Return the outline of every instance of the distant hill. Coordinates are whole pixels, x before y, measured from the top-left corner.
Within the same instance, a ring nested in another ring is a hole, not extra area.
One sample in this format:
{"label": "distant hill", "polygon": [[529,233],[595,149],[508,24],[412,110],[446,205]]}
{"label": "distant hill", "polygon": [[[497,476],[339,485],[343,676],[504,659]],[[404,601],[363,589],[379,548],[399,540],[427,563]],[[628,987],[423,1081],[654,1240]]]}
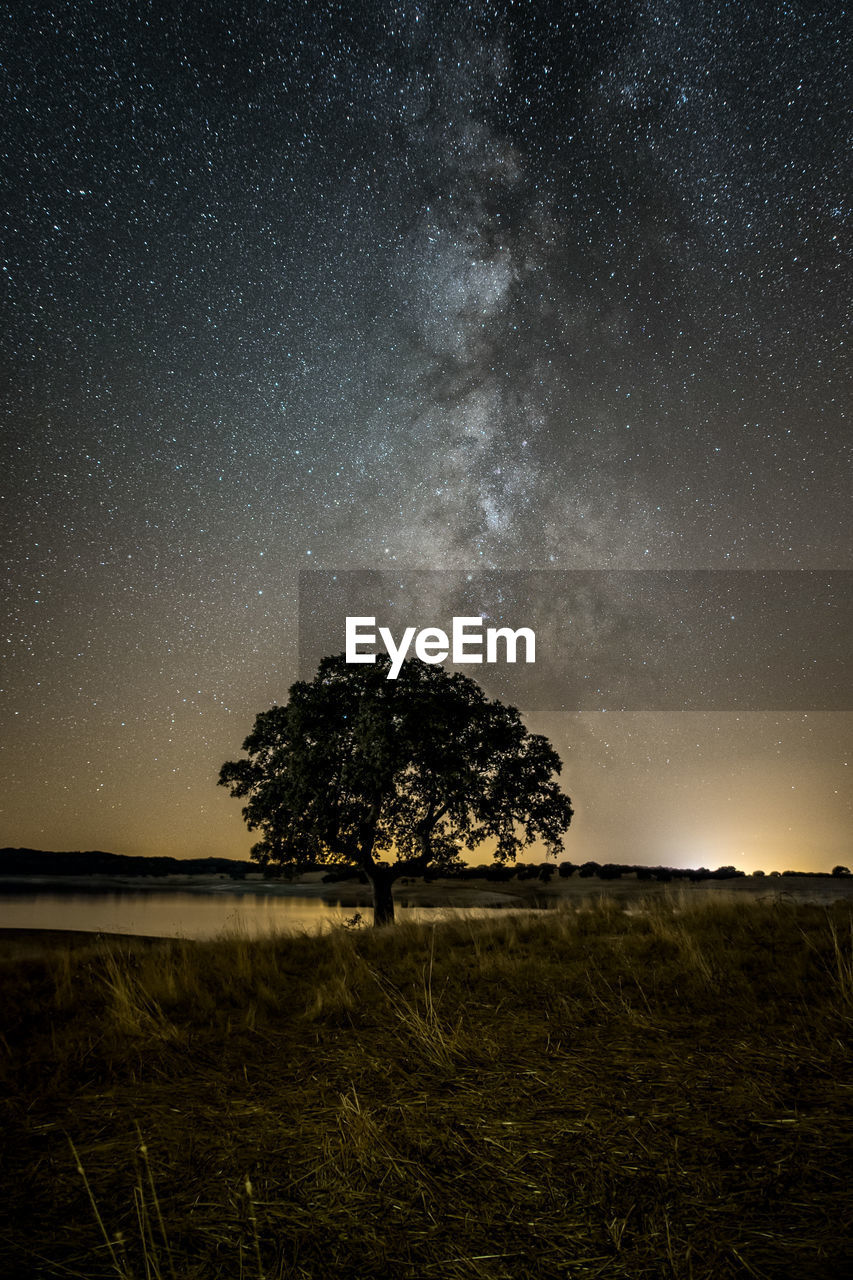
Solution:
{"label": "distant hill", "polygon": [[[163,856],[130,856],[101,851],[47,851],[8,847],[0,849],[0,878],[37,876],[53,878],[94,875],[121,877],[196,876],[226,875],[241,880],[249,873],[257,875],[263,870],[257,863],[217,857],[186,859]],[[588,862],[578,865],[569,861],[556,862],[463,866],[439,872],[428,872],[426,878],[484,879],[495,881],[538,879],[546,882],[554,876],[616,880],[625,875],[644,881],[692,881],[745,879],[745,873],[732,866],[710,869]],[[303,866],[302,871],[325,872],[328,880],[345,880],[361,876],[357,868],[337,863],[317,863]],[[780,877],[814,878],[827,877],[830,873],[787,870]],[[850,878],[848,867],[838,866],[831,873],[834,878]],[[768,879],[779,877],[781,873],[773,871]],[[764,872],[754,872],[754,878],[762,877]]]}
{"label": "distant hill", "polygon": [[39,876],[52,877],[93,875],[128,876],[205,875],[224,874],[241,879],[248,871],[258,872],[259,868],[250,862],[214,857],[195,859],[179,859],[167,856],[129,856],[100,851],[78,851],[60,852],[7,847],[0,849],[0,877],[25,876]]}

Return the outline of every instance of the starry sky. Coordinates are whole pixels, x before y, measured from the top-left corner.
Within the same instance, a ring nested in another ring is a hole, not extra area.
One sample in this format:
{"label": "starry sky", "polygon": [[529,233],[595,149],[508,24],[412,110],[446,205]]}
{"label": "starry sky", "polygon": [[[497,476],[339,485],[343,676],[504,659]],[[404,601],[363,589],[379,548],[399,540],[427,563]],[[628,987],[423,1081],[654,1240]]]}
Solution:
{"label": "starry sky", "polygon": [[[78,2],[4,5],[2,170],[3,466],[0,475],[5,572],[0,767],[0,845],[245,857],[252,839],[216,777],[264,707],[284,700],[297,671],[299,573],[305,570],[851,570],[847,331],[850,275],[850,28],[839,4],[667,2],[300,3]],[[850,712],[837,710],[562,712],[557,686],[552,707],[527,708],[529,727],[552,736],[576,811],[566,856],[586,860],[826,870],[851,858]]]}

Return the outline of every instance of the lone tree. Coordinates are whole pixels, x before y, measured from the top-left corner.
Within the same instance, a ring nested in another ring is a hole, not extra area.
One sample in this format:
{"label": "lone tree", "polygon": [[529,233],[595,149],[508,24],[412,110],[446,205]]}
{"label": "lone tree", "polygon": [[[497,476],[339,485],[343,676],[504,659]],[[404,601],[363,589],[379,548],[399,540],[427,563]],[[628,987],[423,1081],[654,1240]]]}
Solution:
{"label": "lone tree", "polygon": [[354,864],[365,872],[373,888],[375,925],[394,921],[393,883],[398,877],[457,866],[463,849],[472,850],[486,840],[495,842],[494,860],[507,863],[538,839],[553,857],[563,848],[562,836],[572,820],[572,805],[552,776],[561,772],[560,758],[545,737],[528,733],[516,708],[489,699],[471,678],[413,659],[405,661],[396,680],[386,678],[391,661],[382,654],[374,664],[348,665],[343,655],[323,659],[313,681],[293,684],[287,704],[259,713],[243,748],[247,758],[223,764],[217,781],[246,802],[242,813],[249,829],[263,833],[250,855],[261,864],[298,869],[320,858]]}

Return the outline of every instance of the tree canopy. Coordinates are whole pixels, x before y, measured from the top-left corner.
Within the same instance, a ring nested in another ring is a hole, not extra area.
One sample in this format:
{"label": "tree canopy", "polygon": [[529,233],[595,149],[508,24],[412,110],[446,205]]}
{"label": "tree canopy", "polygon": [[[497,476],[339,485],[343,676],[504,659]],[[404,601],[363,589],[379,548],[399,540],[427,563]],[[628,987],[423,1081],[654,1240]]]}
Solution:
{"label": "tree canopy", "polygon": [[375,923],[393,920],[392,882],[399,876],[450,866],[483,842],[493,842],[496,861],[513,861],[523,849],[539,839],[550,855],[557,855],[574,811],[555,779],[562,763],[546,737],[528,733],[516,708],[489,699],[479,685],[468,676],[414,659],[405,661],[396,680],[386,679],[390,663],[383,654],[374,664],[349,665],[343,655],[323,659],[313,681],[293,684],[287,704],[259,713],[243,747],[247,758],[223,764],[218,782],[246,802],[242,812],[249,828],[262,833],[251,854],[258,863],[296,869],[319,859],[347,862],[363,869],[373,886]]}

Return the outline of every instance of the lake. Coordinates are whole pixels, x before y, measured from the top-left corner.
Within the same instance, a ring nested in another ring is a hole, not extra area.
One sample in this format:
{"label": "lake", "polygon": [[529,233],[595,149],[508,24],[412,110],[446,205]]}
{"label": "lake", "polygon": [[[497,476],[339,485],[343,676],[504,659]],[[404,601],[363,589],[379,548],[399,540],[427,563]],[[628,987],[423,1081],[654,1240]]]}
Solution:
{"label": "lake", "polygon": [[[0,929],[70,931],[200,939],[213,938],[225,932],[238,932],[251,938],[280,933],[319,932],[352,919],[358,911],[365,924],[372,924],[372,909],[323,901],[320,884],[230,889],[216,884],[207,889],[141,889],[130,885],[55,889],[49,882],[39,887],[7,883],[0,885]],[[814,902],[824,905],[853,896],[853,878],[766,882],[749,879],[719,883],[652,885],[633,881],[600,883],[594,880],[574,880],[560,884],[560,895],[496,907],[497,894],[481,893],[484,905],[395,907],[398,920],[438,921],[456,916],[489,917],[502,912],[564,904],[577,908],[606,894],[619,900],[627,910],[641,909],[647,897],[671,897],[680,904],[712,898],[734,901],[767,900]]]}
{"label": "lake", "polygon": [[[151,936],[209,939],[230,931],[256,938],[278,933],[318,932],[352,919],[358,909],[364,922],[372,925],[372,908],[350,908],[328,903],[318,897],[293,894],[214,893],[173,891],[53,892],[42,890],[0,895],[0,929],[65,930]],[[408,908],[396,906],[397,919],[438,920],[457,915],[480,916],[495,914],[503,908]]]}

